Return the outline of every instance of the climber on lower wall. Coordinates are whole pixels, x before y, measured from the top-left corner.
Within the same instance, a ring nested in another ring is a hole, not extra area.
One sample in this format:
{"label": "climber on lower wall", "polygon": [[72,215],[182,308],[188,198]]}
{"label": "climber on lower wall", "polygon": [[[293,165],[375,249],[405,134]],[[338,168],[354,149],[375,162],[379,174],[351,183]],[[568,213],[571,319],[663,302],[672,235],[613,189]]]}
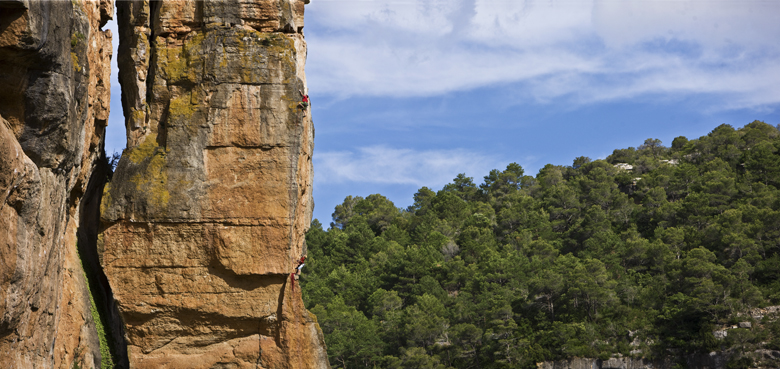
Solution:
{"label": "climber on lower wall", "polygon": [[308,108],[309,104],[309,98],[308,94],[304,94],[300,89],[299,92],[300,93],[302,97],[302,101],[298,104],[298,107],[302,109],[303,113],[303,117],[306,117],[306,112]]}
{"label": "climber on lower wall", "polygon": [[295,269],[293,273],[294,274],[296,279],[300,276],[301,270],[305,264],[306,255],[303,255],[298,261],[298,265]]}

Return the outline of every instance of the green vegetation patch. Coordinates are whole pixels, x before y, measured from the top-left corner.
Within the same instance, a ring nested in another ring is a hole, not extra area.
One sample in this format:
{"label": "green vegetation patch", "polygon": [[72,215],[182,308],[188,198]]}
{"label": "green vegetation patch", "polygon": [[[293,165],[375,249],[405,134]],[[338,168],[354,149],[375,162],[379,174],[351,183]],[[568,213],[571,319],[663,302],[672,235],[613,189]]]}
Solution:
{"label": "green vegetation patch", "polygon": [[75,32],[71,37],[70,43],[71,47],[71,59],[74,71],[80,72],[82,69],[81,65],[79,64],[79,60],[77,52],[85,52],[85,43],[86,37],[83,33],[79,32]]}
{"label": "green vegetation patch", "polygon": [[[79,263],[86,281],[86,286],[89,292],[90,310],[92,318],[95,323],[96,329],[100,343],[101,361],[101,369],[110,369],[114,368],[118,360],[115,352],[113,339],[107,331],[107,327],[111,327],[108,323],[108,313],[103,305],[98,306],[95,301],[106,301],[98,284],[98,272],[84,265],[84,251],[77,244],[77,248],[79,255]],[[72,367],[79,367],[75,360]]]}
{"label": "green vegetation patch", "polygon": [[80,72],[81,71],[81,67],[79,63],[79,59],[77,54],[75,52],[71,52],[71,59],[74,71]]}
{"label": "green vegetation patch", "polygon": [[71,48],[75,48],[79,43],[83,43],[85,41],[86,37],[83,33],[79,32],[77,32],[72,35],[71,40]]}
{"label": "green vegetation patch", "polygon": [[535,176],[526,175],[520,165],[512,163],[503,170],[491,170],[479,185],[462,173],[437,192],[423,186],[414,196],[414,204],[401,210],[384,196],[348,197],[334,209],[332,222],[326,230],[316,219],[306,237],[309,255],[301,281],[305,306],[318,315],[326,340],[330,362],[334,368],[536,368],[538,362],[581,357],[608,359],[612,357],[667,358],[682,364],[692,354],[725,353],[730,368],[780,367],[778,360],[752,354],[761,349],[780,350],[780,311],[763,308],[780,302],[780,130],[757,120],[738,130],[723,124],[706,136],[690,140],[679,136],[669,148],[652,138],[635,148],[619,149],[603,161],[578,156],[570,166],[547,165]]}

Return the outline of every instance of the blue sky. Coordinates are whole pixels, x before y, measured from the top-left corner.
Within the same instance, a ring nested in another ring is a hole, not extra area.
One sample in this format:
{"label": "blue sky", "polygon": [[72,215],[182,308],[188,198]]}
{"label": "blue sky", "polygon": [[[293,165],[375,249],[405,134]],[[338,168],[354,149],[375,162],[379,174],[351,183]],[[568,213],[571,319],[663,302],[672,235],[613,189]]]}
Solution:
{"label": "blue sky", "polygon": [[[384,194],[400,207],[410,206],[413,194],[424,185],[436,191],[461,172],[473,177],[478,184],[491,169],[504,169],[509,162],[517,162],[532,176],[546,164],[569,165],[577,155],[603,159],[615,149],[641,145],[646,138],[659,138],[668,146],[675,136],[700,137],[724,122],[739,128],[757,118],[773,125],[780,124],[780,9],[779,0],[716,1],[682,0],[505,1],[501,0],[313,0],[306,7],[305,33],[309,49],[306,71],[315,129],[314,180],[315,218],[328,225],[334,207],[348,195]],[[125,147],[117,81],[112,82],[112,110],[106,147],[108,153]]]}

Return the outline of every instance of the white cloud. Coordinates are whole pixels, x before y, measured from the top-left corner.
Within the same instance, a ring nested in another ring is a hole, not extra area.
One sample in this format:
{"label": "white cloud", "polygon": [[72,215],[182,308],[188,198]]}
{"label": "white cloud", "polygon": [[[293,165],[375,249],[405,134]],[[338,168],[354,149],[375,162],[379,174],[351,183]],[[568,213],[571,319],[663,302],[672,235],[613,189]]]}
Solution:
{"label": "white cloud", "polygon": [[662,37],[691,40],[701,44],[705,47],[714,49],[734,44],[749,47],[765,47],[774,44],[779,30],[776,19],[780,5],[775,1],[756,0],[738,1],[711,1],[689,0],[676,1],[660,0],[645,0],[643,1],[598,1],[594,3],[593,14],[593,24],[596,31],[608,45],[615,47],[629,45],[646,40]]}
{"label": "white cloud", "polygon": [[428,96],[472,89],[493,84],[521,84],[529,96],[517,96],[542,101],[562,97],[578,103],[630,98],[645,95],[671,95],[708,94],[720,96],[724,102],[719,108],[755,108],[780,101],[780,45],[775,40],[780,33],[780,24],[775,18],[780,12],[780,1],[749,0],[745,1],[657,0],[629,1],[601,0],[581,1],[417,0],[395,1],[337,1],[317,0],[308,5],[307,22],[316,32],[308,32],[309,58],[307,65],[309,85],[313,90],[341,97],[360,95],[385,96]]}
{"label": "white cloud", "polygon": [[493,157],[461,149],[449,150],[419,150],[391,148],[384,145],[358,148],[355,152],[343,151],[317,153],[314,157],[315,173],[315,182],[319,185],[328,185],[351,182],[382,184],[395,184],[438,187],[450,182],[459,173],[470,175],[485,175],[492,169],[500,168],[501,161]]}

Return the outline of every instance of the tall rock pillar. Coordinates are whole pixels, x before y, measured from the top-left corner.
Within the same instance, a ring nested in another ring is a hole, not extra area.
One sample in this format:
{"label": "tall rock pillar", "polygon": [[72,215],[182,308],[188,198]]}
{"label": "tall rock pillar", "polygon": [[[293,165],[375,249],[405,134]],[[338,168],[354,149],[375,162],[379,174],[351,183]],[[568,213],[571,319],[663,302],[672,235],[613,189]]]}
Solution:
{"label": "tall rock pillar", "polygon": [[128,141],[111,183],[105,188],[101,206],[103,229],[98,242],[103,267],[112,287],[125,327],[131,368],[208,368],[213,367],[328,368],[323,338],[314,316],[304,309],[298,285],[289,275],[305,250],[304,235],[312,218],[312,172],[313,128],[310,115],[298,107],[305,85],[306,44],[302,34],[304,0],[154,1],[140,0],[117,2],[120,42],[118,60]]}
{"label": "tall rock pillar", "polygon": [[70,368],[74,363],[85,368],[99,366],[101,362],[100,344],[90,305],[90,297],[77,250],[77,240],[87,227],[79,227],[90,214],[84,204],[89,202],[90,193],[100,195],[99,188],[106,176],[103,154],[103,139],[108,117],[110,83],[111,33],[100,29],[113,15],[113,2],[109,0],[50,1],[46,0],[5,0],[0,3],[0,368]]}

